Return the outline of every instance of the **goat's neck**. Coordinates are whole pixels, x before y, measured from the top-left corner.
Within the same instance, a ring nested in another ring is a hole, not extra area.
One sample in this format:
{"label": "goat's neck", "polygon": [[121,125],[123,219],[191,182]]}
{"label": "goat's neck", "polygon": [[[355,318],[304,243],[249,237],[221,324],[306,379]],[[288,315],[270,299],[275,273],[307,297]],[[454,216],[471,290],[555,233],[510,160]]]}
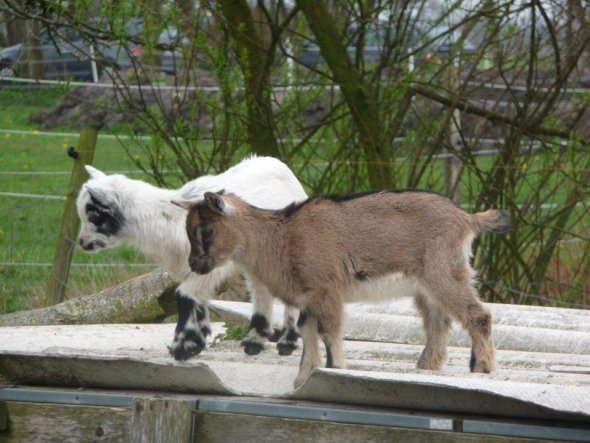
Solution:
{"label": "goat's neck", "polygon": [[288,269],[287,235],[284,224],[279,222],[275,217],[270,215],[264,217],[249,219],[242,230],[244,236],[241,250],[235,258],[236,262],[242,265],[246,271],[266,285],[276,296],[282,298],[280,292],[284,291],[286,287],[290,287],[290,273],[285,271]]}
{"label": "goat's neck", "polygon": [[185,230],[186,211],[170,203],[178,196],[171,190],[149,188],[134,199],[127,202],[126,221],[129,225],[126,238],[126,242],[151,258],[166,262],[179,256],[179,251],[185,251],[187,257],[189,245]]}

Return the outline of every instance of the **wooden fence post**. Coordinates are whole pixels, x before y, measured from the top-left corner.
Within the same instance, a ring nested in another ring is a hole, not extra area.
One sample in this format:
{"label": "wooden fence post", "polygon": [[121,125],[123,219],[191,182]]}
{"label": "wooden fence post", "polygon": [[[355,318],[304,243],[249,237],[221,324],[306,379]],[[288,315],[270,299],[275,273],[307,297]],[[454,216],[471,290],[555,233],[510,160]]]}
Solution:
{"label": "wooden fence post", "polygon": [[48,281],[46,297],[49,306],[63,301],[73,253],[76,243],[77,232],[79,227],[79,221],[76,208],[76,200],[79,190],[88,176],[83,166],[92,163],[94,155],[98,131],[96,127],[88,126],[81,130],[76,151],[78,155],[74,152],[72,156],[74,160],[70,182],[67,193],[62,219],[61,227],[55,252],[52,271]]}
{"label": "wooden fence post", "polygon": [[133,413],[131,425],[131,432],[130,441],[133,443],[188,443],[191,441],[192,425],[193,418],[192,411],[194,407],[191,401],[169,398],[136,398],[133,402]]}

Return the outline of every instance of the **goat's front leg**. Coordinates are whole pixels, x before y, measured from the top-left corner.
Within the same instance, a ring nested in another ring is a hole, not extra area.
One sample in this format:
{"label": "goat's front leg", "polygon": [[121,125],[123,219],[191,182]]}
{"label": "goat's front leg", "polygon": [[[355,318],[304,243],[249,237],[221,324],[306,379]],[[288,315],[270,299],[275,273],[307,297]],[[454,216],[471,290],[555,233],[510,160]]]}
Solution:
{"label": "goat's front leg", "polygon": [[178,322],[175,330],[174,339],[169,349],[172,356],[177,360],[184,360],[201,352],[206,347],[206,338],[211,332],[207,302],[214,293],[216,287],[219,283],[221,273],[215,271],[205,276],[191,274],[179,286],[176,291],[178,312]]}
{"label": "goat's front leg", "polygon": [[299,316],[299,310],[293,306],[285,305],[284,312],[284,327],[282,333],[277,342],[277,347],[279,355],[291,355],[293,351],[297,348],[297,342],[299,337],[299,333],[296,326],[296,322]]}
{"label": "goat's front leg", "polygon": [[316,317],[311,315],[306,311],[301,311],[297,325],[300,331],[303,343],[303,349],[299,371],[294,383],[295,388],[299,387],[308,379],[311,374],[312,370],[320,365],[321,361],[318,342],[318,321]]}
{"label": "goat's front leg", "polygon": [[200,303],[183,292],[178,288],[176,292],[178,313],[178,321],[176,327],[172,344],[168,347],[170,354],[177,360],[185,360],[192,356],[200,353],[206,346],[206,338],[211,332],[209,321],[208,308],[206,303]]}
{"label": "goat's front leg", "polygon": [[273,300],[272,295],[265,285],[254,278],[247,276],[247,282],[253,301],[253,314],[250,321],[249,330],[247,334],[241,342],[241,344],[244,348],[244,352],[249,355],[258,355],[264,348],[266,343],[272,336],[274,331],[271,325]]}

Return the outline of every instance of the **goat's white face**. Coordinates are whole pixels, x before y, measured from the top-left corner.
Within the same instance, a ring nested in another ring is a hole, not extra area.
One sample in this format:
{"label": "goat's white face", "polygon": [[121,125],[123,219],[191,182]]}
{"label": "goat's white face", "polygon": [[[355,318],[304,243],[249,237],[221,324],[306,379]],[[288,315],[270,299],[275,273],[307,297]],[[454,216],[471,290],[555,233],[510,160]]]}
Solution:
{"label": "goat's white face", "polygon": [[103,249],[113,247],[119,243],[121,230],[124,224],[124,218],[121,212],[118,198],[116,192],[100,182],[101,178],[107,178],[105,174],[89,166],[85,166],[91,177],[98,180],[84,185],[77,199],[77,209],[81,222],[81,227],[79,243],[86,252],[96,252]]}

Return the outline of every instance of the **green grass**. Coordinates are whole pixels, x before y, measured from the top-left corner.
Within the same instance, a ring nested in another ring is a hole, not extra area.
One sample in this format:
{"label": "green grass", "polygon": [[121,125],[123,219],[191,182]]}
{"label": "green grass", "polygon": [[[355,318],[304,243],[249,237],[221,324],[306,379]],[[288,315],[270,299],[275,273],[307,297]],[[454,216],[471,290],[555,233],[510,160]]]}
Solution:
{"label": "green grass", "polygon": [[[66,154],[67,146],[76,145],[77,137],[10,134],[0,134],[0,192],[64,196],[67,190],[73,160]],[[0,263],[52,263],[61,222],[64,200],[38,199],[0,196]],[[43,305],[45,300],[45,286],[50,274],[50,267],[0,265],[0,314]],[[29,115],[51,108],[64,92],[60,89],[23,90],[9,89],[0,91],[0,128],[34,131],[39,128],[29,122]],[[120,266],[111,268],[72,267],[66,297],[72,297],[94,293],[111,285],[150,270],[150,266],[141,268]],[[94,165],[103,170],[137,170],[136,166],[116,139],[99,139],[96,149]],[[140,254],[127,248],[120,248],[97,254],[86,254],[76,248],[72,258],[72,263],[112,264],[127,263],[139,264],[148,262]],[[67,172],[63,175],[6,175],[5,172],[35,173],[42,172]],[[59,132],[79,132],[71,128],[61,128]],[[139,174],[132,177],[143,179],[148,178]]]}

